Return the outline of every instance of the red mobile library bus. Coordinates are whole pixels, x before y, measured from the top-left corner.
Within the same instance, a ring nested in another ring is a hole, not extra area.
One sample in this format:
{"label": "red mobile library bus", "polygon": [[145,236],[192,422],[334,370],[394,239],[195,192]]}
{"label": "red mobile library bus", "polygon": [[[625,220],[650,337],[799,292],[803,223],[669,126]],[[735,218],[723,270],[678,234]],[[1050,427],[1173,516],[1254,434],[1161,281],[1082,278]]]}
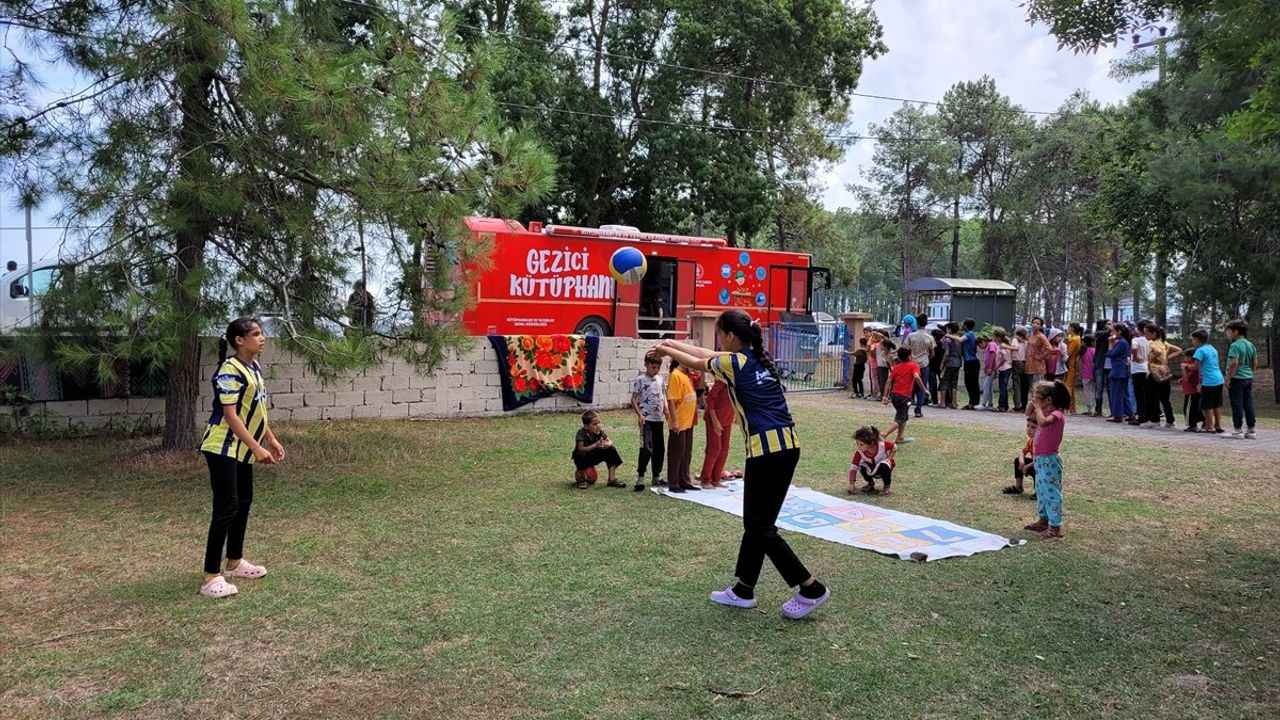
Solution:
{"label": "red mobile library bus", "polygon": [[[696,310],[716,311],[739,306],[761,322],[773,322],[796,314],[807,314],[815,273],[830,282],[826,269],[811,267],[810,255],[770,250],[730,248],[724,239],[645,233],[624,225],[589,228],[531,223],[528,228],[513,220],[472,217],[465,222],[473,237],[490,237],[493,249],[489,265],[479,269],[471,286],[473,304],[463,315],[463,324],[473,335],[554,333],[610,335],[626,337],[687,336],[687,313]],[[609,274],[608,263],[614,251],[627,245],[646,255],[647,273],[639,283],[617,284]]]}

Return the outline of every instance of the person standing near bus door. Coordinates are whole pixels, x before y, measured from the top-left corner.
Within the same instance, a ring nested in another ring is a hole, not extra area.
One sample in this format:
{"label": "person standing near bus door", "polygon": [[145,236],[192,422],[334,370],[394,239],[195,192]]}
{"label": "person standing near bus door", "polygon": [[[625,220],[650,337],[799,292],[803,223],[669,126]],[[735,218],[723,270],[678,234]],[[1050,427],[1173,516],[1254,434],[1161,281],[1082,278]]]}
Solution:
{"label": "person standing near bus door", "polygon": [[368,330],[373,324],[376,311],[375,301],[371,293],[366,289],[365,284],[361,279],[354,283],[353,291],[347,301],[347,313],[351,327],[361,330]]}

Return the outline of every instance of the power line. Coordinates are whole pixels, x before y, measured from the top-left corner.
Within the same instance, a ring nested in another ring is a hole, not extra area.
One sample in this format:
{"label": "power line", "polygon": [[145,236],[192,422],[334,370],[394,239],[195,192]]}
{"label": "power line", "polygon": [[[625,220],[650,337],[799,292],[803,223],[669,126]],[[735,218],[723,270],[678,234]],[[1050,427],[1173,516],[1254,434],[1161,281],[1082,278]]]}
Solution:
{"label": "power line", "polygon": [[[830,88],[826,88],[787,81],[707,69],[643,58],[601,50],[601,55],[613,58],[713,76],[812,91],[822,94],[831,92]],[[7,24],[50,34],[116,42],[135,47],[146,46],[117,37],[111,38],[58,30],[11,21],[2,21]],[[849,91],[849,95],[870,99],[942,107],[943,102],[877,94]],[[503,30],[496,30],[459,22],[455,26],[533,43],[546,44],[545,40]],[[1079,114],[1060,111],[1043,111],[1014,108],[993,108],[994,112],[1050,116],[1073,116]],[[559,43],[550,44],[552,48],[572,48],[594,53],[596,49],[566,40]],[[346,4],[373,10],[386,11],[384,7],[355,0],[338,0]],[[876,139],[859,135],[823,135],[829,139],[856,140]],[[737,130],[745,132],[778,132],[774,131],[745,131],[735,128],[704,126],[704,129],[723,130]],[[443,19],[423,18],[438,29],[443,27]],[[643,122],[657,123],[658,121],[636,118]],[[549,108],[530,108],[554,110]]]}
{"label": "power line", "polygon": [[138,48],[148,47],[151,43],[136,42],[120,36],[105,36],[79,32],[72,30],[47,27],[21,20],[7,19],[0,19],[0,25],[19,28],[32,32],[41,33],[58,37],[87,39],[102,42],[113,42],[121,45]]}
{"label": "power line", "polygon": [[[600,55],[624,60],[715,76],[814,91],[818,93],[829,93],[832,89],[786,81],[694,67],[651,59],[647,59],[601,50]],[[942,107],[944,103],[940,101],[925,100],[851,91],[850,95],[864,98]],[[546,40],[523,35],[509,31],[489,29],[460,22],[455,26],[466,28],[493,35],[500,35],[541,45],[547,44]],[[1079,113],[1057,111],[1044,111],[1010,108],[996,110],[996,112],[1052,116],[1071,116]],[[562,48],[569,47],[594,53],[596,49],[566,40],[559,43],[550,43],[551,48]],[[381,7],[356,0],[338,0],[343,3],[370,9],[387,10]],[[425,18],[438,29],[443,26],[443,19]]]}
{"label": "power line", "polygon": [[[77,225],[61,225],[57,226],[32,226],[31,230],[52,230],[75,229],[89,229],[97,226]],[[14,231],[25,230],[26,226],[5,226],[0,228],[0,231]]]}
{"label": "power line", "polygon": [[[547,112],[606,119],[617,121],[634,122],[693,129],[752,134],[779,135],[785,136],[794,135],[785,131],[690,123],[602,113],[529,105],[504,101],[494,101],[497,105],[543,112]],[[873,135],[853,134],[820,134],[824,139],[854,141],[938,142],[945,142],[948,138],[893,137],[881,138]]]}
{"label": "power line", "polygon": [[[786,131],[701,124],[538,106],[502,101],[494,101],[499,105],[507,107],[620,121],[751,135],[755,134],[788,136],[793,134]],[[815,86],[712,70],[642,58],[604,51],[600,53],[606,56],[715,76],[824,92],[830,91]],[[882,142],[942,142],[947,138],[895,137],[880,137],[857,133],[820,133],[820,137],[827,140],[853,142],[868,140]],[[853,96],[942,107],[942,102],[856,92],[850,92]],[[491,30],[465,23],[455,25],[486,33],[500,35],[516,39],[543,44],[543,40],[507,31]],[[997,111],[1031,114],[1070,116],[1077,113],[1034,111],[1011,108]],[[382,11],[387,9],[356,0],[338,0],[353,6]],[[596,50],[568,41],[550,46],[556,48],[570,47],[591,52]],[[438,28],[443,27],[444,19],[424,18]],[[26,26],[30,29],[62,34],[50,29]]]}

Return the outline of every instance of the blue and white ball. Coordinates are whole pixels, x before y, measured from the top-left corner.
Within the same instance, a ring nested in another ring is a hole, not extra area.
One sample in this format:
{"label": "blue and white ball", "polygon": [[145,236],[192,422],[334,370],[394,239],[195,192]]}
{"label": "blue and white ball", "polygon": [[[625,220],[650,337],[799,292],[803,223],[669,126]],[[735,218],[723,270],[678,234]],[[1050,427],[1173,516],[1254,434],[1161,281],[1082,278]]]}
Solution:
{"label": "blue and white ball", "polygon": [[618,284],[631,284],[641,281],[647,270],[647,261],[643,253],[633,247],[621,247],[614,252],[609,261],[609,272]]}

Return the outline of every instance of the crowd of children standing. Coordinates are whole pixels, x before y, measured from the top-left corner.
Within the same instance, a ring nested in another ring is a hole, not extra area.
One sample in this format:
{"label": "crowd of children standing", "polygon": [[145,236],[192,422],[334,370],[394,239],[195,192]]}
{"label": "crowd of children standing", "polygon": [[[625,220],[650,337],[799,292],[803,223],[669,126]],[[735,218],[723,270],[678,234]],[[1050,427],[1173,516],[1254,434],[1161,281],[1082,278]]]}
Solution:
{"label": "crowd of children standing", "polygon": [[[870,426],[855,433],[858,448],[849,477],[851,493],[860,477],[866,484],[862,491],[876,493],[874,479],[881,479],[884,493],[890,488],[896,446],[913,441],[903,433],[911,404],[916,418],[923,417],[923,407],[957,410],[962,384],[968,398],[963,410],[1026,413],[1028,438],[1014,460],[1014,483],[1004,488],[1006,494],[1023,494],[1025,478],[1033,479],[1039,517],[1026,528],[1050,537],[1061,537],[1061,493],[1062,463],[1058,453],[1067,416],[1081,415],[1146,429],[1176,427],[1171,395],[1175,374],[1180,374],[1185,432],[1214,433],[1229,438],[1256,439],[1256,424],[1252,388],[1257,349],[1248,339],[1248,323],[1236,318],[1225,325],[1229,345],[1223,358],[1202,329],[1191,333],[1191,349],[1169,343],[1164,328],[1146,319],[1136,323],[1099,321],[1093,334],[1074,321],[1065,330],[1048,327],[1039,316],[1010,333],[999,325],[976,332],[974,319],[928,327],[925,316],[905,316],[896,334],[869,328],[853,351],[852,396],[894,405],[894,423],[885,434]],[[1230,401],[1233,431],[1227,434],[1221,419],[1224,398]]]}
{"label": "crowd of children standing", "polygon": [[[1224,359],[1210,343],[1206,330],[1192,332],[1190,349],[1170,343],[1163,328],[1147,319],[1136,323],[1099,321],[1091,334],[1074,321],[1064,329],[1051,328],[1039,317],[1011,332],[1000,326],[977,329],[974,319],[929,326],[925,315],[904,317],[898,334],[869,328],[853,350],[852,395],[893,406],[894,419],[885,432],[869,425],[855,432],[856,449],[849,474],[849,490],[889,495],[898,447],[914,440],[905,434],[909,419],[923,417],[923,408],[1025,413],[1028,437],[1014,459],[1014,483],[1004,488],[1006,494],[1024,494],[1024,479],[1031,479],[1039,517],[1025,528],[1053,538],[1062,536],[1062,461],[1058,453],[1068,417],[1080,415],[1147,429],[1176,427],[1171,388],[1179,374],[1185,430],[1245,439],[1256,438],[1252,383],[1257,350],[1248,339],[1248,324],[1240,319],[1225,324],[1229,345]],[[641,440],[635,490],[644,490],[647,470],[653,481],[676,493],[721,487],[732,474],[724,469],[735,415],[723,383],[706,386],[701,375],[672,360],[668,378],[661,377],[661,356],[651,352],[633,386],[632,401]],[[586,468],[604,462],[609,469],[609,485],[622,487],[614,473],[623,460],[599,427],[598,414],[587,412],[575,446],[576,486],[588,488],[595,478]],[[695,477],[691,471],[694,430],[701,410],[707,433],[702,469]],[[1223,399],[1230,401],[1234,431],[1228,434],[1221,421]],[[966,405],[959,405],[961,393],[968,395]]]}
{"label": "crowd of children standing", "polygon": [[[897,334],[867,329],[853,352],[852,396],[892,404],[894,393],[888,379],[900,348],[909,350],[910,360],[919,366],[923,385],[911,399],[915,417],[922,417],[923,407],[1025,413],[1032,386],[1043,380],[1060,380],[1068,391],[1067,415],[1094,416],[1149,429],[1177,425],[1171,398],[1175,375],[1180,374],[1185,431],[1221,433],[1230,438],[1256,438],[1252,382],[1257,349],[1248,339],[1248,323],[1239,319],[1228,322],[1225,329],[1229,344],[1225,358],[1210,344],[1206,330],[1192,332],[1190,349],[1168,342],[1164,328],[1151,321],[1125,322],[1099,321],[1094,332],[1087,334],[1080,323],[1070,322],[1065,329],[1049,328],[1039,316],[1010,333],[999,325],[977,332],[972,318],[926,329],[924,316],[913,316]],[[1221,409],[1225,401],[1230,403],[1234,430],[1228,434],[1221,424]],[[967,393],[967,404],[958,406],[961,390]]]}

